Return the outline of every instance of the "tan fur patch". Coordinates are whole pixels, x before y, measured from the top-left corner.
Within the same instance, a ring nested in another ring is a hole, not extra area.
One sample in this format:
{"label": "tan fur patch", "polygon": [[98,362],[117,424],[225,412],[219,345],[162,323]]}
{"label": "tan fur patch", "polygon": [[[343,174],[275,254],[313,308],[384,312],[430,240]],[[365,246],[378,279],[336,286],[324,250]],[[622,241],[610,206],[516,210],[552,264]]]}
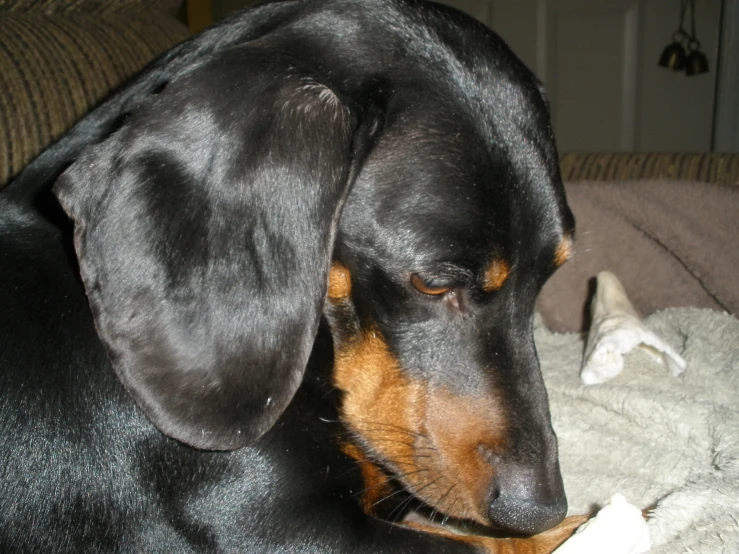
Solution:
{"label": "tan fur patch", "polygon": [[413,443],[407,434],[420,427],[420,418],[423,413],[423,387],[421,383],[415,383],[404,376],[398,367],[397,361],[390,353],[379,331],[373,329],[365,333],[362,337],[336,353],[334,376],[335,385],[345,393],[342,405],[342,416],[352,430],[368,442],[371,447],[386,459],[411,462],[413,458]]}
{"label": "tan fur patch", "polygon": [[555,266],[558,267],[564,264],[568,260],[570,259],[573,253],[573,241],[571,236],[567,235],[560,242],[555,252],[554,261]]}
{"label": "tan fur patch", "polygon": [[572,516],[564,520],[561,524],[546,532],[527,538],[498,538],[456,534],[441,526],[411,522],[403,525],[423,532],[445,537],[449,539],[466,543],[476,548],[481,552],[488,554],[550,554],[572,535],[577,528],[587,520],[588,516]]}
{"label": "tan fur patch", "polygon": [[494,259],[489,265],[485,272],[483,282],[483,290],[490,292],[496,291],[500,289],[508,278],[510,271],[510,265],[506,260],[500,259]]}
{"label": "tan fur patch", "polygon": [[361,494],[361,500],[363,509],[366,514],[374,516],[376,511],[375,507],[380,501],[391,493],[392,489],[389,476],[386,475],[379,466],[367,458],[363,451],[356,445],[347,442],[342,445],[342,451],[347,455],[355,460],[359,465],[365,487]]}
{"label": "tan fur patch", "polygon": [[461,518],[472,519],[483,524],[488,524],[488,494],[495,470],[488,458],[488,454],[501,453],[506,448],[505,433],[505,420],[498,403],[488,397],[462,396],[442,389],[429,392],[427,403],[428,410],[425,422],[426,431],[440,458],[434,461],[439,465],[437,472],[453,475],[453,486],[438,507],[447,514]]}
{"label": "tan fur patch", "polygon": [[375,329],[367,332],[359,339],[337,351],[334,378],[336,387],[343,391],[342,418],[359,439],[360,446],[383,460],[415,496],[450,516],[475,520],[483,524],[489,524],[486,502],[494,470],[484,454],[504,448],[504,423],[495,402],[491,398],[461,396],[442,389],[431,390],[425,381],[411,379],[402,372],[379,331]]}
{"label": "tan fur patch", "polygon": [[338,300],[346,298],[350,296],[352,288],[350,271],[342,263],[334,262],[331,267],[329,275],[328,292],[327,294],[329,299],[334,300]]}

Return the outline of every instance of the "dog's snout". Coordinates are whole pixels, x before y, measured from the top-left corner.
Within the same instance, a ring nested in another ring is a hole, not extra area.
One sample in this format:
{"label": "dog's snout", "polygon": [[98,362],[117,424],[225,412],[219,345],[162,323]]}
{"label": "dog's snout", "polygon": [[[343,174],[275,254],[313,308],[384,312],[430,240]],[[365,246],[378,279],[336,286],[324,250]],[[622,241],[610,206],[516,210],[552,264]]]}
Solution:
{"label": "dog's snout", "polygon": [[504,530],[528,535],[542,532],[560,523],[565,517],[567,510],[567,503],[558,463],[554,462],[554,467],[550,464],[539,464],[531,465],[513,464],[499,465],[496,469],[496,476],[491,485],[488,510],[490,521],[497,527]]}

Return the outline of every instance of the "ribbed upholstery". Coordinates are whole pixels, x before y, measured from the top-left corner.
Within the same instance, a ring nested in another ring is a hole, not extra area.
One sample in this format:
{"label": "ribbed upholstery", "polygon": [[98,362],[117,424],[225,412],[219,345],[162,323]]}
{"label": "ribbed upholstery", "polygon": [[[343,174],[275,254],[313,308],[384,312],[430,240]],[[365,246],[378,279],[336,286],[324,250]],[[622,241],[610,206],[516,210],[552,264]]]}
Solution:
{"label": "ribbed upholstery", "polygon": [[181,0],[127,0],[119,1],[71,0],[67,2],[47,0],[0,0],[0,187],[46,146],[62,133],[110,91],[160,53],[187,37],[187,28],[172,16]]}
{"label": "ribbed upholstery", "polygon": [[639,179],[669,179],[697,181],[734,185],[739,185],[739,154],[699,153],[566,153],[561,158],[562,179],[566,181],[625,181]]}
{"label": "ribbed upholstery", "polygon": [[29,12],[50,14],[74,11],[100,15],[137,12],[154,13],[164,13],[175,15],[183,0],[68,0],[64,1],[56,0],[0,0],[0,11]]}

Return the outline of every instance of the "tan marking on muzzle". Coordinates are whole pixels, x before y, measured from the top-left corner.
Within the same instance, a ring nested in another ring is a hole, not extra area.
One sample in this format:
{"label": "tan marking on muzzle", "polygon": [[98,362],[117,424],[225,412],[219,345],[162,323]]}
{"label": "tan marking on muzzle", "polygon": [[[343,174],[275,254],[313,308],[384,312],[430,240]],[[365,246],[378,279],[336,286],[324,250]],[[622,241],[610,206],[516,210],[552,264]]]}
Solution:
{"label": "tan marking on muzzle", "polygon": [[414,382],[403,375],[379,332],[373,329],[364,333],[362,337],[337,350],[335,358],[334,385],[344,393],[341,411],[343,419],[373,451],[380,453],[385,459],[411,463],[413,456],[413,443],[409,434],[420,427],[419,420],[423,410],[423,385],[419,382]]}
{"label": "tan marking on muzzle", "polygon": [[380,501],[391,493],[392,489],[389,476],[385,474],[379,466],[367,458],[365,454],[357,445],[347,442],[342,444],[341,448],[344,453],[355,460],[359,466],[364,484],[364,489],[361,493],[361,501],[364,512],[369,515],[376,516],[376,506]]}
{"label": "tan marking on muzzle", "polygon": [[428,410],[425,424],[427,433],[439,454],[439,472],[453,475],[455,492],[449,492],[438,507],[444,512],[455,517],[475,520],[483,524],[489,524],[488,510],[489,494],[495,471],[490,459],[491,454],[503,454],[506,448],[506,422],[500,402],[496,401],[493,395],[476,396],[462,395],[443,389],[428,394]]}
{"label": "tan marking on muzzle", "polygon": [[334,383],[344,394],[341,410],[342,419],[356,436],[358,445],[393,471],[409,491],[428,504],[453,517],[471,519],[486,525],[490,523],[487,514],[487,499],[495,471],[486,455],[491,451],[500,452],[505,446],[505,422],[498,403],[488,396],[471,397],[439,389],[431,390],[427,382],[407,376],[401,369],[378,330],[372,328],[356,340],[336,349]]}
{"label": "tan marking on muzzle", "polygon": [[443,537],[470,545],[482,553],[489,554],[550,554],[555,550],[575,532],[580,525],[587,521],[588,516],[573,516],[566,519],[556,527],[540,534],[527,538],[497,538],[484,536],[462,535],[451,531],[447,528],[438,525],[415,522],[404,523],[405,526],[413,528],[419,531]]}

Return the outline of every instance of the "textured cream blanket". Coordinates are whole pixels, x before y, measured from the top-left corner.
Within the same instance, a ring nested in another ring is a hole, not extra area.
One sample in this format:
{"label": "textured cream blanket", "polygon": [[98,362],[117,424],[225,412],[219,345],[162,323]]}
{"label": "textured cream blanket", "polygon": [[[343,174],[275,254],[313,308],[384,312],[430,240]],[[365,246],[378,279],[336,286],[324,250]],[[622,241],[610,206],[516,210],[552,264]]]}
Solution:
{"label": "textured cream blanket", "polygon": [[585,343],[579,334],[554,334],[537,323],[536,336],[544,376],[549,390],[554,426],[560,440],[560,457],[571,514],[587,513],[603,505],[618,491],[635,506],[653,509],[649,524],[654,554],[681,554],[739,553],[739,320],[716,311],[681,308],[661,311],[645,319],[646,325],[686,360],[688,367],[680,377],[672,377],[666,369],[638,349],[626,355],[623,372],[610,382],[592,386],[582,385],[579,375]]}

